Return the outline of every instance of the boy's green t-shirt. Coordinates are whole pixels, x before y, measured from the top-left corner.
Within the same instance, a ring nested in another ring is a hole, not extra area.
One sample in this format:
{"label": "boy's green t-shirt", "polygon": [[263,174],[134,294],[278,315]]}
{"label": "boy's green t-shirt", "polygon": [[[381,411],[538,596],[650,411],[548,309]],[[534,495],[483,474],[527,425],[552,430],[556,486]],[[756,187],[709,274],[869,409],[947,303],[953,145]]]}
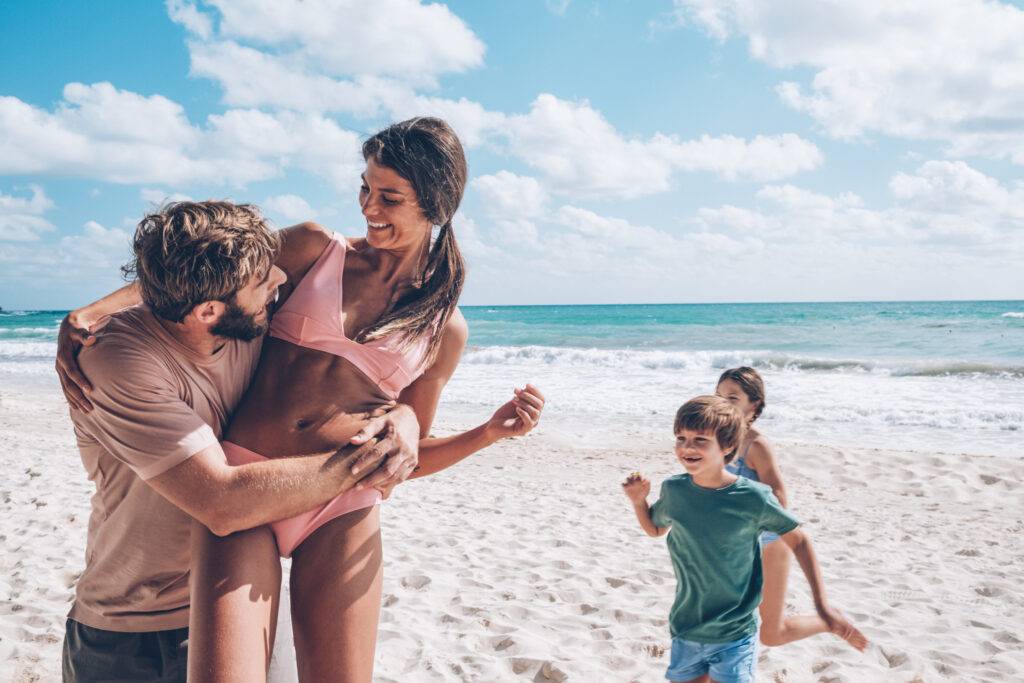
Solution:
{"label": "boy's green t-shirt", "polygon": [[663,481],[659,498],[651,508],[652,521],[659,527],[671,527],[667,539],[667,545],[677,580],[676,596],[669,617],[671,636],[703,643],[725,643],[756,633],[757,624],[754,613],[761,599],[762,572],[759,536],[763,530],[783,534],[799,526],[799,520],[782,507],[768,486],[740,477],[733,484],[717,490],[704,488],[694,484],[689,474],[681,474]]}

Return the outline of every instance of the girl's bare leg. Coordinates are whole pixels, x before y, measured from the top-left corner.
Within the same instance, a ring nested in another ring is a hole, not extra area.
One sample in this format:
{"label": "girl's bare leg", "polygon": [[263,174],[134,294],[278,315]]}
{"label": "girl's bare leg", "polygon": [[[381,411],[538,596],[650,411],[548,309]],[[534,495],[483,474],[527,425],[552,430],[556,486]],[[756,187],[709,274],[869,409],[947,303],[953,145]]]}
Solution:
{"label": "girl's bare leg", "polygon": [[382,588],[382,553],[378,505],[349,513],[326,524],[305,540],[293,554],[290,582],[293,629],[300,681],[307,682],[371,683]]}
{"label": "girl's bare leg", "polygon": [[762,558],[764,580],[762,592],[762,601],[759,609],[761,620],[760,641],[767,646],[778,646],[829,631],[827,624],[818,615],[802,615],[785,617],[785,599],[791,560],[791,553],[784,543],[777,540],[763,547]]}
{"label": "girl's bare leg", "polygon": [[191,605],[188,669],[188,680],[192,683],[237,681],[246,683],[265,681],[273,648],[281,581],[281,567],[277,546],[269,527],[262,527],[218,538],[200,524],[194,522],[192,533]]}

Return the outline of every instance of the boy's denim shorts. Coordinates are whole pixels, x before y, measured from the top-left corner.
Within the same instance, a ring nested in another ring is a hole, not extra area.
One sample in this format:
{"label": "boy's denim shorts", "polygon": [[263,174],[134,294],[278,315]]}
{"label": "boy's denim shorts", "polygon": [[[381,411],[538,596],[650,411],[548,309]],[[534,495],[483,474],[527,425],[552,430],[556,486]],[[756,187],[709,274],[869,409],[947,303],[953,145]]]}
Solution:
{"label": "boy's denim shorts", "polygon": [[757,647],[757,633],[727,643],[708,644],[677,638],[672,639],[671,657],[670,664],[666,673],[666,678],[672,681],[689,681],[709,673],[712,680],[718,683],[749,683],[755,680],[755,674]]}

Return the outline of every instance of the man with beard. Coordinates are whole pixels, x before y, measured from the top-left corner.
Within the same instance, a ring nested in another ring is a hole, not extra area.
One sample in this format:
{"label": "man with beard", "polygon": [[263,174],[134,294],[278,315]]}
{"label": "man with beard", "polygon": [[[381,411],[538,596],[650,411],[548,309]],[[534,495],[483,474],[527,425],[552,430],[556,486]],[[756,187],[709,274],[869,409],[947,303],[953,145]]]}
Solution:
{"label": "man with beard", "polygon": [[135,276],[145,304],[113,315],[99,342],[81,350],[78,361],[93,388],[86,401],[75,402],[71,415],[83,464],[96,487],[89,523],[86,562],[68,619],[63,655],[64,681],[122,680],[185,681],[189,611],[190,530],[193,518],[221,536],[308,511],[356,484],[351,463],[389,457],[415,460],[419,434],[414,413],[403,405],[373,420],[364,434],[387,430],[389,437],[367,448],[276,459],[235,467],[228,466],[218,439],[256,369],[271,304],[286,275],[273,264],[279,241],[253,206],[211,202],[177,202],[143,218],[135,232],[133,259],[124,271]]}

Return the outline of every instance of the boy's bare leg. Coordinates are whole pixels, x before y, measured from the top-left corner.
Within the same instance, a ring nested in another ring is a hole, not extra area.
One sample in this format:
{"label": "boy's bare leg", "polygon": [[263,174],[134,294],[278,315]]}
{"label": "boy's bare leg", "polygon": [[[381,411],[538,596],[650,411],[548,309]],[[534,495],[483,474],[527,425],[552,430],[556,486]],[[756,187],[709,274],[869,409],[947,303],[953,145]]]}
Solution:
{"label": "boy's bare leg", "polygon": [[313,533],[294,551],[290,579],[293,628],[300,680],[305,682],[371,683],[381,601],[383,557],[379,524],[379,506],[375,506],[351,512],[328,523]]}
{"label": "boy's bare leg", "polygon": [[670,681],[670,683],[713,683],[708,673],[699,677],[685,682],[677,681]]}
{"label": "boy's bare leg", "polygon": [[219,538],[198,523],[194,523],[192,534],[191,606],[188,680],[192,682],[265,681],[273,648],[280,592],[281,568],[277,545],[269,528],[264,526]]}

